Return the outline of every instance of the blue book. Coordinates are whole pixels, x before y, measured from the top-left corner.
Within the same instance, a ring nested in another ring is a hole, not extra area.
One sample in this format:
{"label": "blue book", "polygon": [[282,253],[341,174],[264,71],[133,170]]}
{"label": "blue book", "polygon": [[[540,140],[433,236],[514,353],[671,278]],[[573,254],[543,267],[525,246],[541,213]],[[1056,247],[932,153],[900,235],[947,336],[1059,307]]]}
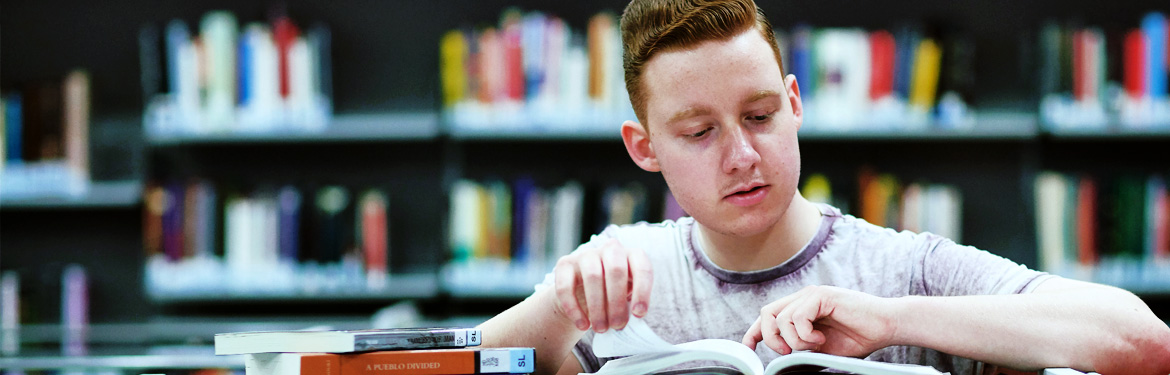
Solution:
{"label": "blue book", "polygon": [[514,262],[520,263],[528,261],[531,253],[532,245],[528,240],[529,238],[528,233],[529,229],[528,216],[531,194],[536,188],[534,181],[531,178],[526,177],[516,180],[513,184],[513,209],[512,238],[514,243],[511,256]]}
{"label": "blue book", "polygon": [[179,57],[180,49],[183,44],[188,42],[190,35],[188,28],[181,20],[176,19],[168,23],[166,30],[166,46],[167,76],[169,84],[169,92],[176,95],[179,91]]}
{"label": "blue book", "polygon": [[5,101],[5,136],[5,151],[6,155],[3,155],[7,163],[20,163],[22,159],[22,128],[23,124],[22,111],[22,98],[20,94],[9,94]]}
{"label": "blue book", "polygon": [[895,68],[893,86],[893,90],[896,96],[903,99],[909,99],[910,84],[913,71],[915,53],[922,38],[922,32],[915,26],[905,25],[898,28],[894,33],[895,39]]}
{"label": "blue book", "polygon": [[1147,63],[1148,75],[1148,80],[1147,88],[1150,98],[1156,101],[1164,99],[1167,95],[1167,36],[1167,21],[1164,15],[1154,12],[1144,17],[1142,21],[1142,29],[1148,41]]}
{"label": "blue book", "polygon": [[278,225],[279,229],[278,248],[279,258],[283,261],[297,262],[299,258],[299,245],[300,221],[302,202],[301,194],[297,188],[290,185],[281,188],[278,194]]}
{"label": "blue book", "polygon": [[242,106],[247,105],[250,98],[251,88],[250,88],[252,73],[253,46],[250,40],[250,34],[257,32],[252,29],[248,29],[238,38],[237,49],[236,74],[237,72],[237,105]]}
{"label": "blue book", "polygon": [[815,96],[816,84],[815,79],[816,75],[812,49],[811,48],[813,41],[813,31],[806,25],[799,25],[794,29],[791,54],[791,58],[793,65],[790,72],[795,75],[800,89],[801,95],[804,100],[808,100]]}

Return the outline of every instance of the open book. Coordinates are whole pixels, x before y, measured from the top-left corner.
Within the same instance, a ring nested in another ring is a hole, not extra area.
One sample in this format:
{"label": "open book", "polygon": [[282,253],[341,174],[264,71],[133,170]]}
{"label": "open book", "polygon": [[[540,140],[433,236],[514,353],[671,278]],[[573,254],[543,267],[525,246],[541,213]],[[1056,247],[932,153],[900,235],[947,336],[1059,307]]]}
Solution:
{"label": "open book", "polygon": [[685,369],[673,368],[678,365],[695,361],[714,361],[728,366],[733,370],[746,375],[771,375],[795,372],[811,372],[824,368],[866,375],[939,375],[944,374],[929,366],[885,363],[812,352],[796,352],[778,357],[765,366],[754,351],[739,342],[722,339],[708,339],[673,345],[666,342],[655,334],[643,320],[634,317],[623,330],[612,330],[595,336],[593,342],[594,354],[600,358],[627,357],[608,361],[595,375],[647,374],[665,371],[672,374],[696,373],[713,374],[727,372],[716,368],[707,367],[691,372]]}

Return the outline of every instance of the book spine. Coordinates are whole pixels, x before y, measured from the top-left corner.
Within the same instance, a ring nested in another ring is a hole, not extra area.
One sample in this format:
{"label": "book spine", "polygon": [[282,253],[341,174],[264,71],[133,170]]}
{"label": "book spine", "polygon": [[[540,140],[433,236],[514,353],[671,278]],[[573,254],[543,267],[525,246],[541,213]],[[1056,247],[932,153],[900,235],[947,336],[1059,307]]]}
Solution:
{"label": "book spine", "polygon": [[387,351],[358,354],[340,355],[341,373],[345,375],[444,375],[477,374],[477,358],[475,350],[404,350],[402,351]]}
{"label": "book spine", "polygon": [[501,348],[497,349],[485,349],[477,352],[478,373],[530,373],[535,371],[535,356],[533,348]]}
{"label": "book spine", "polygon": [[364,194],[361,198],[359,224],[361,239],[361,247],[366,267],[366,286],[371,289],[380,289],[387,286],[389,237],[388,214],[388,200],[384,193],[376,189],[372,189]]}
{"label": "book spine", "polygon": [[421,349],[463,347],[479,345],[479,338],[481,334],[478,329],[455,329],[451,330],[429,331],[397,332],[359,335],[355,340],[354,347],[356,351],[365,351],[395,349]]}
{"label": "book spine", "polygon": [[1124,66],[1123,73],[1125,90],[1129,97],[1133,99],[1140,98],[1145,95],[1146,89],[1145,75],[1146,57],[1146,46],[1147,42],[1143,33],[1139,30],[1132,30],[1125,36],[1124,57]]}
{"label": "book spine", "polygon": [[19,329],[20,331],[19,276],[16,271],[4,271],[0,280],[0,354],[7,356],[12,356],[18,354],[20,348]]}
{"label": "book spine", "polygon": [[6,96],[3,116],[5,116],[5,155],[2,155],[8,163],[20,162],[22,158],[22,135],[23,127],[22,104],[22,95],[15,93]]}
{"label": "book spine", "polygon": [[534,348],[494,348],[481,350],[471,349],[383,351],[370,353],[337,355],[340,359],[341,375],[438,375],[531,373],[534,371]]}
{"label": "book spine", "polygon": [[1148,64],[1146,66],[1147,72],[1146,77],[1148,81],[1147,88],[1150,98],[1156,100],[1164,99],[1167,95],[1167,51],[1168,47],[1167,24],[1167,20],[1162,14],[1154,12],[1149,14],[1143,18],[1141,27],[1144,31],[1148,42],[1147,49]]}
{"label": "book spine", "polygon": [[87,354],[86,342],[89,320],[89,302],[88,279],[85,269],[81,266],[74,263],[65,268],[62,278],[62,329],[63,337],[61,343],[63,353],[72,356],[83,355]]}

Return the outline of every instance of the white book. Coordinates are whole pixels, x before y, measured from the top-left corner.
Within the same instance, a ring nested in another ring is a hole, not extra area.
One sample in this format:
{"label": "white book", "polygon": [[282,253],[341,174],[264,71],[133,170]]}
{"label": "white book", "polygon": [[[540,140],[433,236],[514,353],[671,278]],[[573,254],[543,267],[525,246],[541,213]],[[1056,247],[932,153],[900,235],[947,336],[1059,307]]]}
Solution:
{"label": "white book", "polygon": [[314,331],[266,331],[223,333],[215,335],[215,355],[255,354],[260,353],[345,353],[380,350],[455,348],[478,346],[482,343],[482,332],[476,328],[397,328],[389,329]]}
{"label": "white book", "polygon": [[[774,375],[795,367],[812,366],[866,375],[936,375],[945,374],[929,366],[887,363],[814,352],[796,352],[778,357],[765,365],[753,350],[739,342],[723,339],[707,339],[672,345],[659,338],[641,319],[634,318],[621,330],[612,330],[594,337],[594,354],[601,357],[631,356],[607,362],[595,375],[643,374],[661,372],[678,365],[696,361],[711,361],[723,364],[745,375]],[[670,369],[670,373],[686,373],[686,370]],[[713,372],[708,365],[703,371]]]}

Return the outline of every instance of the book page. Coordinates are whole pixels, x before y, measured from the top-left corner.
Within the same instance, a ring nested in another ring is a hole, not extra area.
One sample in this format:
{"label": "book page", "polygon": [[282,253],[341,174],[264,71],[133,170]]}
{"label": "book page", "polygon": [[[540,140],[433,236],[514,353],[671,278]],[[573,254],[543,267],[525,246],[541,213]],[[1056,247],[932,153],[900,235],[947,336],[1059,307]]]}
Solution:
{"label": "book page", "polygon": [[763,370],[763,366],[755,352],[741,343],[722,339],[706,339],[675,345],[671,345],[655,334],[645,322],[638,318],[633,318],[623,330],[611,330],[595,336],[593,342],[594,354],[599,358],[608,358],[646,354],[641,356],[609,361],[597,374],[639,373],[653,371],[686,362],[699,360],[714,361],[727,364],[746,374],[760,374]]}
{"label": "book page", "polygon": [[919,365],[887,363],[814,352],[801,351],[778,357],[769,363],[763,374],[772,375],[780,373],[785,369],[801,365],[813,365],[852,373],[870,375],[940,375],[944,374],[931,367]]}

